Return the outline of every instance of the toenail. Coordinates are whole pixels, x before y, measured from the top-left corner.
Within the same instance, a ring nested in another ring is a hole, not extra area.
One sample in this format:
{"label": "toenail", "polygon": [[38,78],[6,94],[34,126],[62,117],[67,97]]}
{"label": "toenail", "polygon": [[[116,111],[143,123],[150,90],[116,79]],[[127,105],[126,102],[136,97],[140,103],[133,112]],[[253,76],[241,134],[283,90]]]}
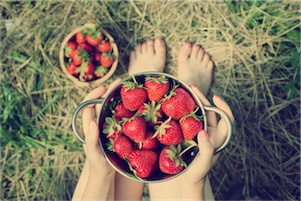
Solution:
{"label": "toenail", "polygon": [[190,48],[191,46],[192,45],[188,42],[186,42],[185,45],[186,48]]}
{"label": "toenail", "polygon": [[163,41],[159,38],[157,39],[156,40],[157,44],[162,45],[163,43]]}

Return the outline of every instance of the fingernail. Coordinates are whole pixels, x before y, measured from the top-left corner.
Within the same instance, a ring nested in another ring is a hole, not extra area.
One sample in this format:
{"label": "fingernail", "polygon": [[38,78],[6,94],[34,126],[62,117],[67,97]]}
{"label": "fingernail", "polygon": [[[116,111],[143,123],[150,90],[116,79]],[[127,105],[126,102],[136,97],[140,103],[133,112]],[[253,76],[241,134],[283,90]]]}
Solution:
{"label": "fingernail", "polygon": [[197,88],[196,84],[192,84],[191,86],[195,88]]}
{"label": "fingernail", "polygon": [[202,140],[208,140],[209,138],[209,137],[205,130],[203,128],[199,133],[200,136]]}

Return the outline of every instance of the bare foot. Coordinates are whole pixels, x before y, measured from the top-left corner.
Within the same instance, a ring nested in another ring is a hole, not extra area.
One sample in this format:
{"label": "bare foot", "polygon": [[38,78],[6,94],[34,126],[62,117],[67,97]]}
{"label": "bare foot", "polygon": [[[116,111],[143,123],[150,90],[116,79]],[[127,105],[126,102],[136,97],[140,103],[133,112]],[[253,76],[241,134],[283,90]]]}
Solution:
{"label": "bare foot", "polygon": [[157,39],[154,41],[150,39],[148,40],[142,44],[137,44],[134,51],[131,52],[130,57],[129,68],[128,72],[130,76],[131,75],[137,73],[149,71],[156,71],[163,72],[165,66],[166,56],[166,48],[164,43],[162,39]]}
{"label": "bare foot", "polygon": [[206,95],[209,89],[209,87],[212,81],[212,74],[214,66],[214,64],[207,52],[206,52],[196,44],[192,46],[190,43],[187,42],[183,44],[183,45],[180,49],[179,53],[178,62],[178,77],[189,85],[194,84],[198,87],[203,94]]}

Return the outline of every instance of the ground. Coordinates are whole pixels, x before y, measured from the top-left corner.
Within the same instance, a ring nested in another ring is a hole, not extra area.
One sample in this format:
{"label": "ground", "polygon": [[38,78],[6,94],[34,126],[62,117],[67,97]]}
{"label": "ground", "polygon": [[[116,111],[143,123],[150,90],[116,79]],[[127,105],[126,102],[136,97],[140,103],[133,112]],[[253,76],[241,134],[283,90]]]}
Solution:
{"label": "ground", "polygon": [[70,200],[83,164],[84,156],[81,144],[75,137],[71,128],[71,121],[73,113],[84,97],[93,87],[78,87],[65,76],[59,64],[59,48],[65,36],[75,28],[89,22],[95,23],[101,26],[113,36],[119,48],[120,59],[116,73],[104,84],[108,84],[118,77],[126,75],[129,54],[137,42],[161,37],[167,45],[167,61],[166,72],[177,76],[176,65],[178,50],[185,41],[200,44],[211,56],[215,63],[214,80],[208,96],[211,101],[212,94],[217,94],[229,103],[236,119],[233,137],[229,145],[222,154],[218,163],[210,173],[213,189],[217,199],[226,199],[227,194],[232,187],[238,185],[245,186],[244,193],[248,194],[252,187],[257,187],[265,199],[292,200],[300,200],[300,20],[300,1],[230,1],[223,1],[103,1],[78,1],[74,2],[44,1],[0,2],[2,10],[1,31],[1,96],[1,200]]}

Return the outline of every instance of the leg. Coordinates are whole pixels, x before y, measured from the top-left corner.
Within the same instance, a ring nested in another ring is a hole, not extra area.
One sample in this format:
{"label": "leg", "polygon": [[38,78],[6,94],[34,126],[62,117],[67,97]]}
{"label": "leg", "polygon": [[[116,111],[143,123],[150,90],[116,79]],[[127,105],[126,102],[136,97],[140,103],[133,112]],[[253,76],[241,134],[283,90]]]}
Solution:
{"label": "leg", "polygon": [[[166,47],[161,39],[156,39],[155,41],[149,40],[141,45],[142,44],[137,45],[134,51],[131,52],[129,66],[129,72],[128,70],[129,75],[142,72],[149,71],[156,71],[163,72],[165,66],[166,52]],[[115,179],[115,200],[140,200],[142,199],[144,184],[142,183],[131,180],[123,176],[116,172]]]}
{"label": "leg", "polygon": [[[191,43],[185,43],[181,48],[179,52],[178,63],[178,77],[182,80],[188,84],[196,84],[203,94],[207,94],[209,87],[210,87],[213,75],[212,74],[214,65],[209,56],[204,50],[197,45],[191,46]],[[180,176],[172,180],[166,182],[155,184],[149,184],[150,195],[152,199],[157,200],[164,199],[175,200],[177,195],[177,194],[181,193],[181,189],[179,186],[183,183],[185,183],[186,177],[189,173],[188,171]],[[206,200],[214,200],[209,180],[210,179],[206,178],[205,187],[205,196]]]}
{"label": "leg", "polygon": [[[212,81],[214,64],[209,55],[205,52],[203,48],[201,48],[197,45],[193,45],[192,48],[190,43],[185,43],[181,48],[179,53],[178,64],[178,77],[184,81],[188,84],[195,84],[205,96],[208,92],[209,88]],[[214,196],[212,191],[210,182],[207,176],[205,186],[205,200],[214,200]],[[215,156],[213,160],[216,161],[217,157]]]}

